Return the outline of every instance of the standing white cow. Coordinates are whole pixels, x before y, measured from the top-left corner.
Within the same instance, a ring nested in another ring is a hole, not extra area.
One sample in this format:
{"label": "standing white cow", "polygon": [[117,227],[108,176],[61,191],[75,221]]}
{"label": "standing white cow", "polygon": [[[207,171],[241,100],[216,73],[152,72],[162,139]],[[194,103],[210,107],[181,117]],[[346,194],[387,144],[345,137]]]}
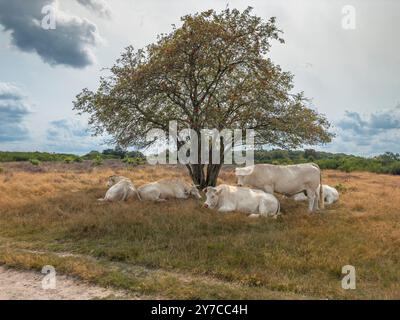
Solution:
{"label": "standing white cow", "polygon": [[[335,188],[328,185],[324,185],[323,184],[322,189],[325,204],[331,204],[339,200],[339,193]],[[304,192],[293,195],[291,198],[296,201],[304,201],[308,199],[305,193]],[[319,189],[320,187],[319,186],[317,191],[319,194]]]}
{"label": "standing white cow", "polygon": [[274,195],[263,192],[265,191],[223,184],[216,187],[208,187],[203,190],[206,194],[207,198],[204,207],[213,209],[215,208],[221,212],[240,211],[238,212],[252,213],[249,217],[272,216],[275,218],[280,214],[280,203]]}
{"label": "standing white cow", "polygon": [[145,200],[160,201],[165,201],[170,198],[185,199],[189,198],[189,196],[193,196],[198,199],[201,199],[201,196],[196,186],[192,185],[181,180],[175,179],[163,179],[156,182],[149,183],[138,188],[141,199]]}
{"label": "standing white cow", "polygon": [[235,173],[237,177],[239,186],[248,185],[261,189],[268,193],[272,194],[275,192],[290,196],[305,191],[307,192],[307,196],[309,203],[309,211],[312,212],[318,208],[318,203],[321,202],[321,208],[324,209],[324,200],[321,192],[317,193],[317,187],[322,183],[321,171],[317,164],[311,163],[305,163],[307,164],[288,165],[286,166],[282,165],[260,164],[236,169]]}
{"label": "standing white cow", "polygon": [[107,201],[111,202],[118,201],[125,201],[131,198],[136,197],[140,200],[140,196],[137,191],[131,180],[125,177],[119,176],[110,176],[107,184],[109,188],[104,198],[97,200],[102,201]]}

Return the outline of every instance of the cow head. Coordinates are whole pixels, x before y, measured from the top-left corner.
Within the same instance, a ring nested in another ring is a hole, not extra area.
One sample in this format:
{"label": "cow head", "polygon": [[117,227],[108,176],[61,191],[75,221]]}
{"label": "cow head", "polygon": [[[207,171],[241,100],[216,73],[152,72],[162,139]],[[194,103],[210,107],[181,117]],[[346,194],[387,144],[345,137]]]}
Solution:
{"label": "cow head", "polygon": [[121,176],[113,175],[108,178],[108,181],[107,186],[110,188],[111,187],[120,181],[124,179],[126,179],[126,178]]}
{"label": "cow head", "polygon": [[189,191],[189,195],[190,195],[198,199],[201,199],[201,195],[199,191],[196,186],[193,185],[193,187],[192,185]]}
{"label": "cow head", "polygon": [[214,208],[218,205],[219,197],[222,191],[221,189],[218,189],[214,187],[208,187],[203,190],[204,191],[206,195],[206,200],[204,204],[204,207],[213,209]]}
{"label": "cow head", "polygon": [[253,172],[254,168],[254,166],[247,166],[249,167],[237,168],[235,170],[235,174],[237,178],[237,184],[238,186],[242,186],[247,184],[248,178]]}
{"label": "cow head", "polygon": [[108,178],[107,187],[110,187],[116,184],[115,180],[116,176],[111,176]]}
{"label": "cow head", "polygon": [[237,185],[240,186],[241,186],[245,185],[245,181],[244,181],[246,177],[247,176],[243,176],[239,175],[238,177],[237,175]]}

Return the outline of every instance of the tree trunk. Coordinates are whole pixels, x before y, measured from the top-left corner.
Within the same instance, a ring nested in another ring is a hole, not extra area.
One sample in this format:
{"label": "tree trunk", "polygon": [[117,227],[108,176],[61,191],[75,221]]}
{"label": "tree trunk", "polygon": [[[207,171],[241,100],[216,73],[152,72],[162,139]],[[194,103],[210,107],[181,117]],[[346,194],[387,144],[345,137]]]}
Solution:
{"label": "tree trunk", "polygon": [[[201,164],[191,164],[186,166],[194,184],[201,190],[209,186],[216,187],[217,180],[222,164],[211,164],[205,165]],[[206,175],[204,172],[204,168],[206,166]]]}
{"label": "tree trunk", "polygon": [[[224,160],[224,143],[221,137],[220,144],[220,164],[214,164],[211,163],[207,164],[187,164],[186,166],[188,170],[194,184],[201,190],[209,186],[215,187],[217,183],[218,176]],[[201,155],[200,151],[201,147],[201,138],[198,141],[198,157],[199,163],[201,159]],[[212,162],[212,145],[210,145],[208,151],[209,149],[209,161]],[[200,131],[197,135],[200,136]],[[206,167],[206,173],[204,172]]]}

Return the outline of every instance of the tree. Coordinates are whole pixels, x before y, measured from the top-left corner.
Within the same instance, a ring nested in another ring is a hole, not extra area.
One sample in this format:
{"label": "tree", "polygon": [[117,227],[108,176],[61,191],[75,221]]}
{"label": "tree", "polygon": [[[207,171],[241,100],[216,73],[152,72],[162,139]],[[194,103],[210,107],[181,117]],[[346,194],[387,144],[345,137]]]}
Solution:
{"label": "tree", "polygon": [[[267,144],[287,148],[330,142],[332,135],[328,132],[329,124],[326,118],[305,105],[309,102],[302,93],[293,93],[293,75],[283,71],[267,57],[273,39],[283,43],[281,32],[275,25],[275,17],[265,21],[253,14],[250,7],[243,11],[226,9],[219,14],[212,10],[181,17],[182,26],[178,28],[174,26],[170,33],[160,35],[155,43],[136,51],[130,45],[111,69],[111,76],[101,77],[99,89],[95,93],[85,88],[77,97],[73,107],[81,113],[89,113],[91,124],[95,134],[108,133],[118,145],[146,147],[153,142],[144,140],[150,129],[161,129],[167,132],[169,121],[177,120],[178,130],[189,127],[199,134],[201,129],[226,129],[255,130],[255,145]],[[201,187],[215,185],[222,164],[200,164],[187,164],[188,171],[194,183]],[[225,145],[220,148],[222,162]],[[183,146],[181,140],[176,148]]]}
{"label": "tree", "polygon": [[318,157],[317,152],[313,149],[305,149],[304,154],[304,158],[310,160],[310,161],[314,161]]}
{"label": "tree", "polygon": [[103,150],[102,154],[107,156],[107,155],[111,156],[115,156],[120,158],[123,159],[127,154],[127,150],[124,149],[117,145],[115,148],[116,149],[109,149]]}

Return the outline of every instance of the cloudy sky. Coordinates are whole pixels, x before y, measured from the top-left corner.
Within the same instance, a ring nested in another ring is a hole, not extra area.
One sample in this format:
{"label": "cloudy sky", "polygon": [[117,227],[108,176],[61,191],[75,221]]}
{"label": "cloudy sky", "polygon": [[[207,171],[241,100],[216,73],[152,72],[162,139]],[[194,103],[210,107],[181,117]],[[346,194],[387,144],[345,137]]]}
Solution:
{"label": "cloudy sky", "polygon": [[[111,66],[126,46],[142,47],[154,41],[158,33],[171,31],[171,24],[179,24],[179,18],[183,15],[213,8],[220,11],[226,7],[243,9],[250,5],[256,14],[267,19],[272,16],[277,17],[277,24],[284,32],[285,44],[274,43],[271,52],[272,60],[295,75],[296,91],[304,91],[312,100],[312,107],[325,114],[332,123],[337,136],[332,143],[316,149],[365,155],[373,155],[387,151],[400,152],[400,41],[398,34],[400,27],[400,0],[361,0],[357,1],[321,0],[256,0],[252,1],[214,0],[151,0],[145,1],[129,0],[0,0],[0,150],[30,150],[82,153],[95,149],[101,150],[105,148],[104,139],[91,137],[87,131],[86,118],[75,114],[71,107],[74,96],[84,88],[96,89],[103,68]],[[42,20],[49,13],[47,5],[57,6],[56,28],[46,30],[41,25],[52,26],[50,20]]]}

